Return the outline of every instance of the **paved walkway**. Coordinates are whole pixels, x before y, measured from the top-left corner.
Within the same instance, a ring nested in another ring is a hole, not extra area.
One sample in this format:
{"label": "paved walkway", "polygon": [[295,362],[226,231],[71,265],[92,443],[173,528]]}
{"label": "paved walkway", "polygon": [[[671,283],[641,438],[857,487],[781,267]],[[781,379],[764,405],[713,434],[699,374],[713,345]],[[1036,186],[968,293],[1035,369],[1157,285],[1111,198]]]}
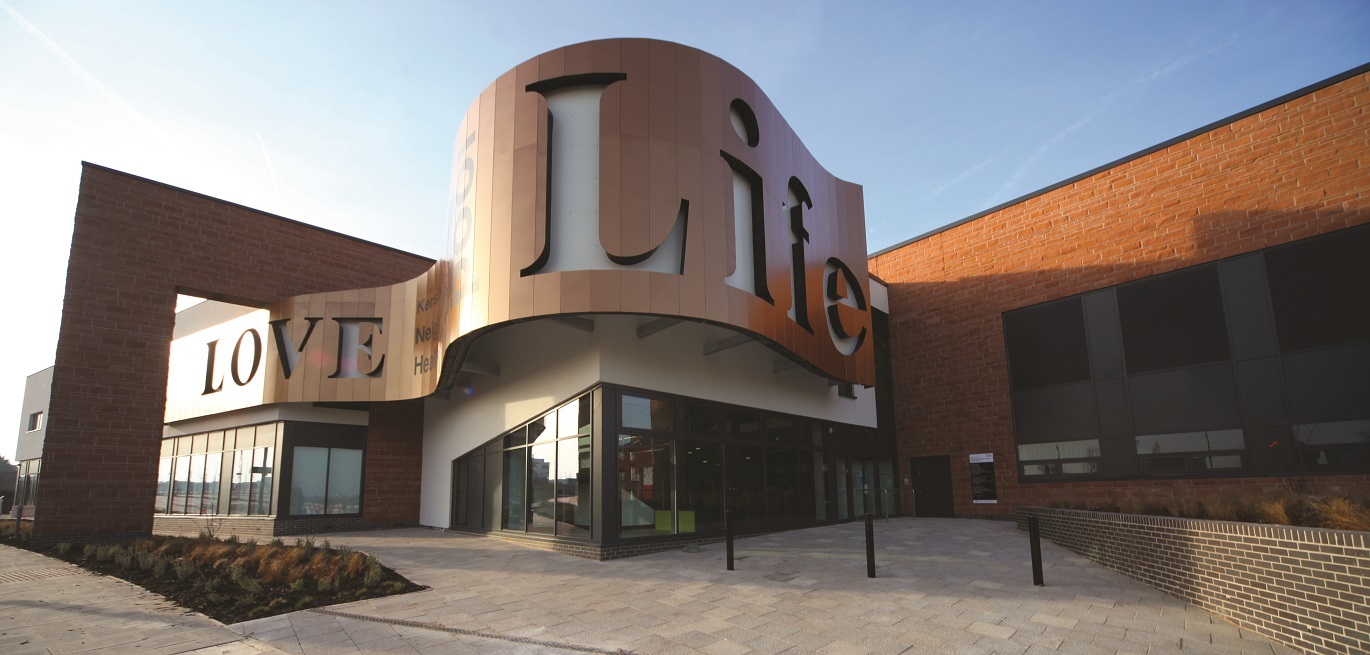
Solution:
{"label": "paved walkway", "polygon": [[253,640],[209,618],[173,604],[162,597],[114,578],[91,574],[75,566],[25,550],[0,545],[0,653],[7,655],[62,655],[79,653],[95,655],[168,655],[186,653],[201,655],[254,655],[280,652],[274,648]]}
{"label": "paved walkway", "polygon": [[858,524],[823,527],[737,541],[736,572],[725,571],[723,544],[704,546],[699,554],[676,551],[601,563],[516,546],[494,539],[417,529],[324,536],[368,552],[430,590],[241,623],[232,627],[296,655],[331,655],[349,653],[609,653],[743,655],[749,653],[799,655],[922,654],[1099,655],[1163,653],[1231,655],[1286,655],[1292,652],[1044,541],[1045,588],[1032,586],[1027,536],[1008,523],[949,519],[896,519],[876,522],[878,579],[865,578],[863,527]]}

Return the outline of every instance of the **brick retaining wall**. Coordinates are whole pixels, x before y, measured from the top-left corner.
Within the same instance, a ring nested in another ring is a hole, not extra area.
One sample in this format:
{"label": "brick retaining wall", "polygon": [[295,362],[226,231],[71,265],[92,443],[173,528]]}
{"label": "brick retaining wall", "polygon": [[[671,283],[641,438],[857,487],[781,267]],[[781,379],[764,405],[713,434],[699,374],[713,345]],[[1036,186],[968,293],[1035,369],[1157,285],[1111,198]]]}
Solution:
{"label": "brick retaining wall", "polygon": [[1016,511],[1018,527],[1026,530],[1028,516],[1038,516],[1041,536],[1107,567],[1223,617],[1240,626],[1307,653],[1357,654],[1370,652],[1370,533],[1043,508],[1020,508]]}
{"label": "brick retaining wall", "polygon": [[223,517],[177,516],[154,516],[152,533],[162,535],[195,537],[207,532],[219,537],[234,535],[241,539],[384,529],[403,527],[415,527],[417,523],[396,522],[392,523],[379,523],[366,520],[359,516],[337,517],[280,518],[270,517]]}

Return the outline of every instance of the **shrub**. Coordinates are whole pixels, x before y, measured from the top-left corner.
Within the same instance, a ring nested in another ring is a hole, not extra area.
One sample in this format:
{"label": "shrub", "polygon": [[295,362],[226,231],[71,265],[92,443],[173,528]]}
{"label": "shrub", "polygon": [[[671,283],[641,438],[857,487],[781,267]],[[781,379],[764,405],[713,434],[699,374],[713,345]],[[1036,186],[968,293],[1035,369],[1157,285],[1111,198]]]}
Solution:
{"label": "shrub", "polygon": [[1342,530],[1370,531],[1370,506],[1363,502],[1358,503],[1346,498],[1332,498],[1318,505],[1315,510],[1323,527]]}
{"label": "shrub", "polygon": [[195,563],[187,559],[178,559],[173,562],[173,569],[178,579],[182,580],[186,580],[193,575],[197,575],[199,571]]}

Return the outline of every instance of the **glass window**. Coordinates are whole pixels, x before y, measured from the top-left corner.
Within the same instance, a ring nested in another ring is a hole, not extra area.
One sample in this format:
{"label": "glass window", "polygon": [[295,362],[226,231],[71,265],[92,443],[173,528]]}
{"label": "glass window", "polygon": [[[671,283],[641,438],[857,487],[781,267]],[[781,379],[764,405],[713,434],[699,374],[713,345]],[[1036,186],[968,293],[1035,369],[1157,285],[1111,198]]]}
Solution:
{"label": "glass window", "polygon": [[469,510],[468,506],[469,498],[468,482],[470,474],[470,458],[460,458],[454,461],[453,472],[453,523],[457,526],[466,526],[468,522]]}
{"label": "glass window", "polygon": [[327,507],[327,514],[355,514],[361,511],[361,492],[363,451],[359,449],[347,449],[331,448],[329,452]]}
{"label": "glass window", "polygon": [[1099,457],[1099,440],[1081,440],[1077,441],[1022,445],[1018,446],[1020,461],[1027,461],[1095,457]]}
{"label": "glass window", "polygon": [[191,515],[202,515],[202,504],[205,458],[204,454],[198,454],[190,457],[190,471],[187,492],[186,506],[185,513]]}
{"label": "glass window", "polygon": [[[158,478],[154,509],[155,513],[164,514],[168,512],[169,506],[169,497],[171,486],[171,480],[172,458],[160,458]],[[22,495],[16,495],[16,503],[22,498]]]}
{"label": "glass window", "polygon": [[503,503],[504,514],[502,528],[508,530],[524,531],[527,526],[528,516],[526,496],[527,448],[519,448],[504,452]]}
{"label": "glass window", "polygon": [[727,417],[729,431],[731,438],[749,440],[760,439],[760,418],[755,414],[736,412],[728,412]]}
{"label": "glass window", "polygon": [[[527,530],[531,533],[555,535],[556,509],[556,500],[555,496],[556,482],[554,475],[556,471],[555,462],[557,451],[557,441],[540,442],[528,449],[528,483],[529,505]],[[556,434],[553,429],[546,434]],[[532,424],[536,427],[541,421]],[[555,414],[547,416],[550,420]]]}
{"label": "glass window", "polygon": [[215,452],[205,456],[204,484],[201,514],[214,515],[219,513],[219,504],[220,482],[222,470],[222,452]]}
{"label": "glass window", "polygon": [[763,529],[766,515],[766,491],[765,470],[763,460],[763,450],[759,445],[743,444],[729,444],[726,450],[726,459],[728,482],[728,507],[735,531],[742,532]]}
{"label": "glass window", "polygon": [[593,506],[591,500],[592,471],[591,440],[589,435],[557,441],[556,506],[557,536],[590,537],[591,520]]}
{"label": "glass window", "polygon": [[1243,455],[1239,452],[1217,455],[1206,454],[1225,451],[1242,451],[1245,447],[1243,432],[1239,429],[1139,436],[1135,438],[1141,473],[1146,474],[1178,474],[1239,469],[1243,467]]}
{"label": "glass window", "polygon": [[1264,257],[1280,348],[1283,352],[1368,341],[1370,337],[1370,282],[1370,227],[1362,226],[1335,232],[1266,251]]}
{"label": "glass window", "polygon": [[1018,445],[1018,456],[1021,474],[1027,476],[1084,475],[1097,473],[1100,454],[1099,440],[1078,440],[1074,441]]}
{"label": "glass window", "polygon": [[766,440],[771,443],[787,444],[791,444],[795,442],[795,431],[794,422],[788,418],[776,417],[768,417],[765,422],[766,428]]}
{"label": "glass window", "polygon": [[527,438],[529,443],[550,441],[557,439],[557,412],[553,412],[533,421],[527,426],[528,434]]}
{"label": "glass window", "polygon": [[679,452],[677,492],[678,514],[678,533],[685,534],[700,531],[720,531],[724,528],[723,521],[724,502],[723,457],[722,445],[713,443],[681,441],[678,446]]}
{"label": "glass window", "polygon": [[[827,512],[827,506],[828,498],[826,484],[826,475],[825,454],[821,452],[812,452],[813,475],[815,482],[815,511],[814,515],[817,520],[824,521],[828,519]],[[814,434],[821,434],[816,426],[814,426]]]}
{"label": "glass window", "polygon": [[1003,315],[1005,338],[1012,388],[1021,389],[1090,379],[1089,359],[1082,306],[1079,298],[1075,297],[1056,302],[1014,310]]}
{"label": "glass window", "polygon": [[230,498],[229,515],[247,515],[249,506],[251,473],[251,465],[250,450],[233,451],[233,459],[232,478],[230,482]]}
{"label": "glass window", "polygon": [[685,434],[694,435],[716,435],[719,431],[719,411],[714,408],[681,403],[680,431]]}
{"label": "glass window", "polygon": [[316,515],[325,513],[325,502],[327,490],[328,464],[328,449],[317,447],[295,447],[294,451],[291,478],[290,513],[296,515]]}
{"label": "glass window", "polygon": [[[501,492],[502,484],[501,476],[504,452],[487,450],[484,456],[484,463],[482,469],[483,490],[480,496],[483,502],[481,509],[481,527],[485,530],[493,530],[502,528],[502,521],[501,504],[503,500]],[[497,440],[494,445],[499,445]]]}
{"label": "glass window", "polygon": [[1136,448],[1139,455],[1212,451],[1237,450],[1244,449],[1243,432],[1239,429],[1140,436],[1136,437]]}
{"label": "glass window", "polygon": [[669,534],[674,533],[673,478],[673,441],[665,439],[623,435],[618,438],[618,470],[620,493],[620,536],[633,537]]}
{"label": "glass window", "polygon": [[565,405],[558,410],[558,427],[557,436],[561,437],[590,435],[592,431],[593,415],[593,408],[591,396],[585,395]]}
{"label": "glass window", "polygon": [[1229,359],[1229,347],[1217,265],[1206,265],[1154,277],[1118,286],[1117,297],[1128,374],[1222,361]]}
{"label": "glass window", "polygon": [[1292,429],[1294,439],[1299,449],[1299,461],[1304,469],[1348,469],[1363,470],[1370,461],[1370,420],[1350,421],[1295,425]]}
{"label": "glass window", "polygon": [[625,394],[621,396],[622,409],[620,426],[626,429],[638,429],[667,431],[671,430],[671,405],[670,401]]}
{"label": "glass window", "polygon": [[189,492],[190,466],[190,457],[176,457],[174,472],[174,479],[170,514],[186,514],[186,499]]}
{"label": "glass window", "polygon": [[252,453],[250,514],[255,515],[268,515],[272,513],[272,488],[274,467],[273,448],[256,448]]}
{"label": "glass window", "polygon": [[505,436],[503,442],[503,448],[509,448],[519,447],[528,444],[527,431],[527,426],[522,426]]}
{"label": "glass window", "polygon": [[836,482],[837,518],[840,520],[846,520],[849,516],[849,498],[848,493],[849,477],[848,466],[846,458],[839,456],[836,461]]}

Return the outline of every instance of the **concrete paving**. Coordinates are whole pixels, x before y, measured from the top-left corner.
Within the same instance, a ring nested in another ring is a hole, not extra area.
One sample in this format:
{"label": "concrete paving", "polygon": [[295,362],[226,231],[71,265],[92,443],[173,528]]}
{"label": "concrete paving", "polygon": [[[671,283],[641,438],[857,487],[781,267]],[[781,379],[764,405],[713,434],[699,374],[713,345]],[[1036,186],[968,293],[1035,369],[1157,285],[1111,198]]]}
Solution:
{"label": "concrete paving", "polygon": [[247,655],[280,654],[279,650],[209,618],[171,603],[161,596],[115,578],[92,574],[70,564],[21,549],[0,545],[0,653],[7,655],[62,655],[79,653],[94,655],[168,655],[190,653],[197,655]]}
{"label": "concrete paving", "polygon": [[736,571],[726,571],[723,544],[705,546],[697,553],[674,551],[602,563],[520,547],[496,539],[416,529],[318,536],[371,553],[429,591],[238,623],[233,628],[295,655],[362,653],[428,654],[581,653],[825,655],[902,654],[1115,655],[1137,654],[1288,655],[1291,651],[1044,541],[1045,587],[1032,586],[1028,537],[1008,522],[907,518],[876,522],[877,579],[866,578],[863,526],[856,524],[822,527],[736,541]]}

